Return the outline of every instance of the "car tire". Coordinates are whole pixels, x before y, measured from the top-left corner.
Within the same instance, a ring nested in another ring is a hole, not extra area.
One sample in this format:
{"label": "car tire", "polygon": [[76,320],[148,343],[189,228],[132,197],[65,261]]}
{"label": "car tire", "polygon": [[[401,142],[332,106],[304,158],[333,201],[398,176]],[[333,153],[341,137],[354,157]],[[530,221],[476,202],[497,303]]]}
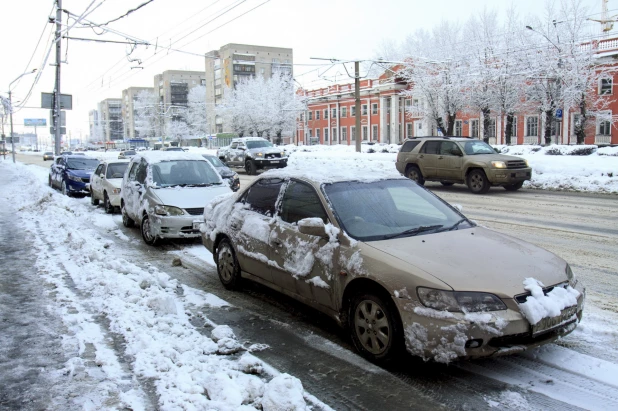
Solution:
{"label": "car tire", "polygon": [[70,197],[70,193],[68,191],[66,186],[66,182],[64,181],[63,180],[61,187],[62,194]]}
{"label": "car tire", "polygon": [[129,228],[134,226],[135,223],[134,220],[129,217],[126,211],[125,207],[124,202],[121,203],[121,207],[122,221],[124,226]]}
{"label": "car tire", "polygon": [[504,186],[505,190],[510,191],[516,191],[523,187],[523,182],[520,182],[518,183]]}
{"label": "car tire", "polygon": [[441,184],[444,186],[448,186],[446,187],[451,186],[455,184],[452,182],[445,181],[441,181]]}
{"label": "car tire", "polygon": [[99,204],[99,200],[94,197],[94,194],[91,188],[90,193],[90,201],[93,206],[98,206]]}
{"label": "car tire", "polygon": [[151,233],[150,223],[148,215],[144,215],[142,219],[140,228],[141,230],[142,237],[145,243],[151,246],[154,246],[157,242],[157,237]]}
{"label": "car tire", "polygon": [[424,185],[425,181],[421,171],[420,170],[417,165],[411,165],[406,171],[406,177],[414,181],[421,186]]}
{"label": "car tire", "polygon": [[241,288],[242,279],[240,272],[241,270],[232,245],[229,239],[225,238],[218,244],[215,255],[215,261],[219,278],[224,287],[229,290],[237,290]]}
{"label": "car tire", "polygon": [[490,188],[490,184],[485,174],[482,170],[472,170],[468,175],[467,182],[468,187],[472,193],[477,194],[484,194],[488,192]]}
{"label": "car tire", "polygon": [[48,177],[48,181],[49,187],[54,188],[53,185],[52,178],[50,177],[52,176]]}
{"label": "car tire", "polygon": [[107,194],[107,192],[104,192],[104,196],[103,205],[106,213],[108,214],[112,214],[114,210],[114,208],[111,204],[111,203]]}
{"label": "car tire", "polygon": [[256,175],[257,173],[257,168],[255,162],[252,160],[247,160],[245,164],[245,170],[248,176],[249,175]]}
{"label": "car tire", "polygon": [[369,292],[355,294],[351,301],[349,316],[349,329],[353,343],[361,355],[373,362],[379,363],[387,361],[395,357],[403,351],[404,344],[401,320],[394,304],[387,295],[383,297]]}

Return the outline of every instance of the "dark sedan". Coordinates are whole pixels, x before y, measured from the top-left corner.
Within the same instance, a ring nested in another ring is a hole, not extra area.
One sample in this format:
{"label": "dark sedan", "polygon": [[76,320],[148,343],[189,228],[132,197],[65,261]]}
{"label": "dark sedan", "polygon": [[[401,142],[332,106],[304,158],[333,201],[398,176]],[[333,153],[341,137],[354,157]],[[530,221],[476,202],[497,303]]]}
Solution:
{"label": "dark sedan", "polygon": [[230,187],[233,191],[238,191],[240,187],[240,183],[238,174],[225,165],[217,156],[213,155],[204,154],[203,157],[211,163],[215,168],[223,179],[229,183]]}

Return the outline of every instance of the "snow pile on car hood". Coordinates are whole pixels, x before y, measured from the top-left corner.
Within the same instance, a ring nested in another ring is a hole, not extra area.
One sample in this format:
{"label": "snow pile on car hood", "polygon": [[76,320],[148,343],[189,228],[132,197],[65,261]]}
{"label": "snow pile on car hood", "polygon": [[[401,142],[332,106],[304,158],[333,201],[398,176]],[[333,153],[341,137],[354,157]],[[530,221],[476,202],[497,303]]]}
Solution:
{"label": "snow pile on car hood", "polygon": [[552,291],[544,295],[543,288],[543,283],[533,278],[526,278],[523,283],[526,290],[530,291],[531,296],[528,296],[525,303],[519,304],[520,309],[525,317],[532,325],[536,324],[544,318],[547,318],[559,316],[564,308],[577,305],[577,299],[581,293],[570,286],[565,288],[559,287],[554,287]]}

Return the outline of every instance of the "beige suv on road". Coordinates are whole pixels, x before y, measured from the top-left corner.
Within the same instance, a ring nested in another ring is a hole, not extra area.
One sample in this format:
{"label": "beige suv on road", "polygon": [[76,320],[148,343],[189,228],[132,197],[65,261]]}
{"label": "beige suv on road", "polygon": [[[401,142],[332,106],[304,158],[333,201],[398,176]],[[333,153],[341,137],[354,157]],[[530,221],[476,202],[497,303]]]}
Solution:
{"label": "beige suv on road", "polygon": [[515,191],[521,188],[524,181],[530,180],[532,171],[526,160],[518,157],[499,154],[488,144],[480,140],[467,137],[419,137],[406,139],[397,156],[396,167],[399,172],[421,185],[426,181],[438,181],[447,187],[456,183],[466,184],[472,193],[479,194],[485,193],[493,186],[501,186],[510,191]]}

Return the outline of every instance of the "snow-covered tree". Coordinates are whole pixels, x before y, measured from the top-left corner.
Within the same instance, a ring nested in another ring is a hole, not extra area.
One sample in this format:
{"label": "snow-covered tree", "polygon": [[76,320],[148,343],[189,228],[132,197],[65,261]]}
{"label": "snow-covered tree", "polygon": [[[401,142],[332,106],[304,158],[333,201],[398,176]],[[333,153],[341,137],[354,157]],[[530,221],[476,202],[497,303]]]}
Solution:
{"label": "snow-covered tree", "polygon": [[158,102],[154,92],[146,90],[142,90],[137,93],[134,105],[135,109],[134,116],[135,129],[139,134],[140,137],[144,138],[156,136],[156,132],[158,123],[158,117],[159,111]]}
{"label": "snow-covered tree", "polygon": [[203,137],[208,131],[208,126],[206,114],[206,86],[199,85],[190,89],[188,95],[188,105],[185,114],[185,119],[191,135],[195,138]]}
{"label": "snow-covered tree", "polygon": [[283,133],[291,133],[295,130],[297,114],[305,108],[300,96],[295,94],[292,79],[288,75],[282,74],[266,79],[262,77],[251,78],[238,83],[235,88],[226,90],[223,104],[217,107],[217,114],[222,116],[224,123],[239,135],[276,136],[279,144]]}

